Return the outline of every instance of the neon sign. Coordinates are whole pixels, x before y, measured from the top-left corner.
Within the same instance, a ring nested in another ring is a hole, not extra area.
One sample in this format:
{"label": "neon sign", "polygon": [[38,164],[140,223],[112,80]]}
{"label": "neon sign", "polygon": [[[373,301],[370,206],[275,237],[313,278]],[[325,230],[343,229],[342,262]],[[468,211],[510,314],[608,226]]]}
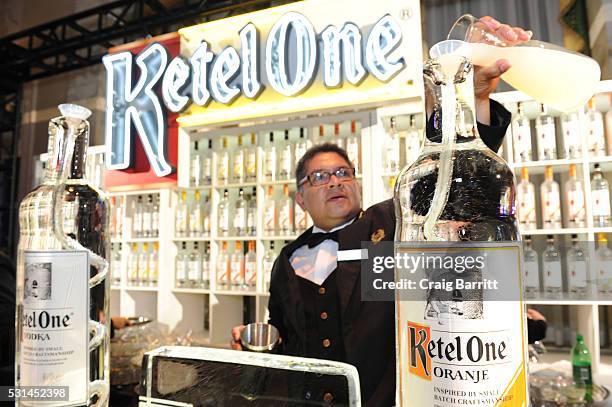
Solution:
{"label": "neon sign", "polygon": [[[143,145],[148,159],[157,176],[164,176],[174,171],[166,156],[165,107],[173,112],[181,112],[191,104],[206,107],[213,101],[228,106],[241,97],[256,100],[267,85],[284,97],[296,97],[308,89],[314,81],[321,63],[323,85],[330,89],[342,87],[344,80],[355,86],[362,82],[368,74],[382,82],[388,82],[405,67],[403,57],[390,55],[402,41],[402,30],[397,21],[387,13],[371,27],[364,45],[362,32],[355,23],[347,22],[339,28],[329,25],[317,36],[313,24],[301,13],[289,11],[276,21],[268,33],[265,43],[263,64],[260,60],[261,51],[258,31],[254,23],[248,23],[238,32],[240,39],[240,51],[229,45],[215,55],[209,43],[202,41],[188,60],[178,57],[171,60],[162,44],[154,43],[138,54],[135,59],[141,75],[133,85],[134,71],[133,55],[128,51],[104,56],[103,62],[107,72],[107,94],[106,125],[107,165],[109,169],[126,169],[132,166],[131,146],[134,127]],[[261,78],[265,72],[265,84]]]}

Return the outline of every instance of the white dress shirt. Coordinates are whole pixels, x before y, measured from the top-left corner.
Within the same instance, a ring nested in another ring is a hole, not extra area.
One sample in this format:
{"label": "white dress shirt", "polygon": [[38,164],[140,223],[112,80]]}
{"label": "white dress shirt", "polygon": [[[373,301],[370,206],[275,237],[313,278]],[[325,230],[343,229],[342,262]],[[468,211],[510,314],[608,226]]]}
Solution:
{"label": "white dress shirt", "polygon": [[[304,245],[295,250],[290,258],[290,262],[294,270],[296,275],[306,279],[320,286],[337,267],[337,262],[338,242],[331,239],[326,239],[313,248],[309,248],[308,245]],[[326,231],[313,225],[312,233],[330,233],[342,229],[352,223],[354,219],[330,230]]]}

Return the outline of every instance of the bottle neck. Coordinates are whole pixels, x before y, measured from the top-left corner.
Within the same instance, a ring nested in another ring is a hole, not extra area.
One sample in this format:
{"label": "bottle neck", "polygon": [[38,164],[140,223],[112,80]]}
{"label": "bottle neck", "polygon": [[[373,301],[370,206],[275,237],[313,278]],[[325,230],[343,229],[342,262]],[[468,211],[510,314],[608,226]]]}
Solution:
{"label": "bottle neck", "polygon": [[87,121],[78,120],[69,118],[59,117],[49,121],[49,134],[47,167],[45,177],[45,182],[54,183],[67,179],[82,179],[84,175],[85,164],[88,142],[89,126]]}

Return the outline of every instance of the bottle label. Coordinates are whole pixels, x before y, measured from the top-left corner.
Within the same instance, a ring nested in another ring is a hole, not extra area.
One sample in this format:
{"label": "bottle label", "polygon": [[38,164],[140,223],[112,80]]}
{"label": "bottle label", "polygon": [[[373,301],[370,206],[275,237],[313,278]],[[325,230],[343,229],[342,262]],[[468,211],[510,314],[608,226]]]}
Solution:
{"label": "bottle label", "polygon": [[585,261],[576,261],[574,262],[570,262],[569,265],[568,284],[570,287],[583,288],[587,287],[587,267]]}
{"label": "bottle label", "polygon": [[[513,407],[527,405],[527,390],[524,313],[521,291],[522,271],[520,264],[521,249],[518,244],[508,246],[475,244],[453,247],[431,244],[419,244],[394,242],[394,258],[403,258],[402,263],[395,263],[397,281],[413,283],[419,289],[411,289],[408,284],[392,293],[407,300],[396,302],[396,339],[399,395],[397,406],[434,406],[438,407],[481,406]],[[426,265],[444,258],[459,259],[465,265],[464,247],[470,247],[469,255],[474,262],[469,269],[457,268],[458,262],[452,261],[446,266]],[[461,284],[465,281],[490,281],[497,280],[500,286],[470,290]]]}
{"label": "bottle label", "polygon": [[227,284],[228,272],[228,265],[226,260],[221,259],[217,265],[217,283],[221,285]]}
{"label": "bottle label", "polygon": [[275,209],[273,205],[268,205],[265,210],[264,217],[264,230],[269,233],[274,233],[275,229]]}
{"label": "bottle label", "polygon": [[234,228],[237,230],[245,228],[246,210],[245,206],[240,208],[237,208],[234,219]]}
{"label": "bottle label", "polygon": [[538,271],[539,271],[538,263],[534,261],[524,262],[525,268],[525,285],[527,288],[539,290],[539,275]]}
{"label": "bottle label", "polygon": [[245,280],[247,284],[251,285],[255,285],[256,283],[256,279],[257,275],[256,270],[256,263],[252,261],[250,261],[245,263]]}
{"label": "bottle label", "polygon": [[553,222],[561,220],[560,198],[557,191],[544,194],[543,198],[543,220]]}
{"label": "bottle label", "polygon": [[156,237],[159,232],[159,213],[158,211],[154,211],[153,213],[152,211],[152,225],[151,229],[154,235],[155,235]]}
{"label": "bottle label", "polygon": [[575,156],[580,152],[581,148],[581,140],[580,136],[579,123],[574,120],[563,122],[563,126],[564,142],[566,154],[566,158],[571,158]]}
{"label": "bottle label", "polygon": [[251,151],[253,152],[250,152],[246,155],[245,164],[246,175],[250,178],[255,178],[256,176],[257,170],[256,172],[257,166],[257,158],[256,151]]}
{"label": "bottle label", "polygon": [[265,174],[268,178],[273,180],[275,176],[276,172],[276,156],[275,151],[268,151],[265,156]]}
{"label": "bottle label", "polygon": [[210,262],[208,259],[204,259],[202,263],[202,281],[205,282],[209,282],[210,280]]}
{"label": "bottle label", "polygon": [[542,149],[542,151],[552,150],[556,150],[556,143],[555,128],[554,123],[547,123],[540,126],[540,138]]}
{"label": "bottle label", "polygon": [[286,203],[281,209],[279,213],[279,227],[281,230],[286,232],[291,230],[292,229],[291,220],[292,210],[290,205]]}
{"label": "bottle label", "polygon": [[199,276],[200,266],[199,262],[197,260],[193,260],[188,262],[188,279],[194,281],[195,281],[199,280]]}
{"label": "bottle label", "polygon": [[211,179],[212,169],[212,160],[210,157],[206,157],[208,158],[205,158],[204,163],[202,167],[202,175],[204,179],[209,180]]}
{"label": "bottle label", "polygon": [[227,179],[229,167],[228,157],[222,157],[220,160],[217,170],[218,172],[218,179],[223,180]]}
{"label": "bottle label", "polygon": [[552,262],[548,262],[544,261],[544,281],[546,287],[555,288],[562,288],[562,280],[561,265],[559,261]]}
{"label": "bottle label", "polygon": [[19,340],[20,355],[19,362],[21,386],[69,386],[69,400],[61,405],[75,405],[86,404],[88,400],[89,374],[89,319],[87,310],[89,309],[89,260],[87,251],[24,251],[24,271],[22,311],[20,324],[22,331]]}
{"label": "bottle label", "polygon": [[242,262],[240,261],[232,261],[231,264],[231,281],[235,284],[241,284],[243,280],[242,266]]}
{"label": "bottle label", "polygon": [[271,278],[271,274],[273,266],[273,261],[264,260],[263,267],[264,277],[264,281],[266,284],[270,282]]}
{"label": "bottle label", "polygon": [[289,177],[291,176],[292,159],[291,152],[290,150],[285,150],[282,157],[281,162],[280,171],[284,176]]}
{"label": "bottle label", "polygon": [[177,214],[177,231],[179,234],[186,233],[187,229],[187,217],[183,210],[179,210]]}
{"label": "bottle label", "polygon": [[184,281],[188,279],[187,278],[187,269],[185,266],[185,261],[181,260],[177,260],[176,268],[177,272],[176,271],[177,280],[185,282]]}
{"label": "bottle label", "polygon": [[605,148],[605,140],[603,122],[600,115],[598,115],[590,119],[588,124],[589,128],[589,138],[590,150],[596,152],[603,151]]}
{"label": "bottle label", "polygon": [[517,147],[517,155],[520,157],[531,151],[531,133],[530,128],[528,124],[526,125],[522,124],[516,126],[514,132],[515,136],[515,140]]}
{"label": "bottle label", "polygon": [[610,216],[610,199],[609,192],[606,188],[602,190],[596,190],[592,191],[593,211],[593,216]]}
{"label": "bottle label", "polygon": [[146,211],[143,215],[143,232],[151,232],[152,221],[152,217],[150,212]]}
{"label": "bottle label", "polygon": [[534,194],[528,192],[524,193],[518,192],[518,208],[519,222],[522,224],[535,224],[536,220],[535,205],[535,198]]}
{"label": "bottle label", "polygon": [[195,235],[199,235],[201,232],[201,215],[199,209],[200,208],[196,208],[189,218],[190,228],[189,227],[191,234]]}
{"label": "bottle label", "polygon": [[250,208],[247,212],[247,217],[246,221],[247,229],[249,232],[257,230],[256,229],[256,219],[255,217],[256,213],[256,209],[250,210]]}
{"label": "bottle label", "polygon": [[229,230],[229,212],[227,208],[225,208],[220,211],[219,216],[219,229],[224,232],[228,232]]}
{"label": "bottle label", "polygon": [[581,189],[577,190],[571,191],[568,192],[568,216],[570,221],[580,221],[584,219],[585,212],[584,199],[584,195]]}
{"label": "bottle label", "polygon": [[209,215],[205,215],[203,219],[203,230],[206,235],[210,234],[211,227],[210,222],[210,217]]}
{"label": "bottle label", "polygon": [[243,178],[244,174],[244,155],[242,154],[238,154],[234,157],[233,166],[233,177],[236,179],[240,180]]}
{"label": "bottle label", "polygon": [[586,366],[572,365],[573,374],[573,378],[577,385],[592,385],[592,375],[591,366]]}
{"label": "bottle label", "polygon": [[295,216],[296,228],[300,231],[304,231],[308,228],[307,223],[307,214],[300,206],[296,204],[295,209]]}
{"label": "bottle label", "polygon": [[[350,160],[353,164],[356,169],[359,169],[359,145],[357,140],[356,137],[350,137],[347,141],[347,154]],[[418,155],[418,150],[416,154]]]}

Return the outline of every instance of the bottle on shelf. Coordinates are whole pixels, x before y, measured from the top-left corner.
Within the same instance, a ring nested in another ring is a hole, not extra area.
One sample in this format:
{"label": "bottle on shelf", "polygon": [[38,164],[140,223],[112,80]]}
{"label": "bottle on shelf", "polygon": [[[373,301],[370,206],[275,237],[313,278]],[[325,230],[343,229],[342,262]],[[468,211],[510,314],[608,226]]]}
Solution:
{"label": "bottle on shelf", "polygon": [[279,180],[288,180],[292,178],[293,155],[292,144],[289,139],[289,130],[285,130],[284,135],[284,140],[281,153],[279,165]]}
{"label": "bottle on shelf", "polygon": [[532,230],[537,228],[536,215],[535,186],[529,180],[529,174],[527,166],[526,167],[521,168],[521,179],[517,188],[517,204],[519,223],[522,230]]}
{"label": "bottle on shelf", "polygon": [[574,111],[561,115],[561,127],[563,136],[564,154],[564,159],[576,159],[582,157],[582,140],[580,128],[581,128],[579,119],[578,112]]}
{"label": "bottle on shelf", "polygon": [[152,237],[152,221],[153,199],[153,195],[149,194],[146,199],[148,200],[144,203],[142,219],[142,237],[147,238]]}
{"label": "bottle on shelf", "polygon": [[552,166],[545,166],[545,181],[541,184],[540,188],[542,208],[542,220],[544,229],[560,229],[562,224],[561,219],[561,211],[559,185],[553,178],[553,170]]}
{"label": "bottle on shelf", "polygon": [[151,234],[150,232],[151,237],[155,238],[159,237],[159,203],[160,195],[156,193],[153,197],[151,209],[151,228],[150,226]]}
{"label": "bottle on shelf", "polygon": [[159,272],[159,242],[153,242],[152,249],[149,260],[149,286],[157,286],[158,282]]}
{"label": "bottle on shelf", "polygon": [[390,129],[387,135],[386,140],[384,144],[384,154],[383,158],[384,168],[384,172],[388,175],[395,175],[399,170],[399,155],[400,151],[399,144],[399,138],[397,128],[396,118],[391,116],[390,123]]}
{"label": "bottle on shelf", "polygon": [[245,160],[245,178],[246,182],[255,182],[257,179],[257,147],[256,134],[251,132],[250,139],[251,143],[249,147],[246,151]]}
{"label": "bottle on shelf", "polygon": [[591,355],[584,341],[584,337],[579,334],[576,337],[576,341],[572,348],[571,352],[572,374],[576,387],[585,387],[589,388],[593,386],[591,367]]}
{"label": "bottle on shelf", "polygon": [[529,118],[525,115],[523,103],[519,102],[517,104],[517,114],[513,117],[512,126],[514,153],[514,162],[523,162],[532,161],[532,154],[531,131]]}
{"label": "bottle on shelf", "polygon": [[202,235],[205,237],[209,237],[211,234],[211,208],[210,195],[207,195],[204,202],[202,209]]}
{"label": "bottle on shelf", "polygon": [[283,195],[278,202],[278,224],[279,234],[285,236],[293,235],[294,231],[294,227],[293,210],[294,206],[292,198],[290,197],[288,184],[283,184]]}
{"label": "bottle on shelf", "polygon": [[144,210],[142,196],[139,195],[133,205],[132,211],[133,215],[132,236],[134,238],[140,238],[144,235],[142,234],[143,228],[143,212]]}
{"label": "bottle on shelf", "polygon": [[183,241],[175,259],[175,286],[178,288],[182,288],[186,287],[188,277],[187,256],[187,243]]}
{"label": "bottle on shelf", "polygon": [[270,285],[271,274],[274,262],[276,258],[275,246],[273,240],[269,244],[269,249],[265,253],[263,260],[263,267],[264,287],[264,291],[267,292],[269,291]]}
{"label": "bottle on shelf", "polygon": [[247,224],[247,202],[244,195],[244,190],[240,187],[238,200],[236,201],[233,222],[235,235],[239,236],[243,236],[246,234]]}
{"label": "bottle on shelf", "polygon": [[548,114],[546,106],[544,104],[540,104],[540,115],[537,117],[535,122],[537,135],[538,159],[541,160],[552,160],[557,159],[555,127],[554,117]]}
{"label": "bottle on shelf", "polygon": [[244,289],[249,290],[255,290],[257,282],[257,261],[254,241],[248,241],[248,247],[247,252],[244,259],[245,278],[244,279]]}
{"label": "bottle on shelf", "polygon": [[[346,151],[350,161],[352,162],[355,169],[356,173],[360,173],[361,169],[360,155],[359,151],[360,143],[360,139],[357,133],[357,122],[353,119],[350,124],[350,133],[346,139]],[[295,158],[299,159],[298,157]]]}
{"label": "bottle on shelf", "polygon": [[139,278],[139,262],[140,258],[139,257],[138,244],[134,243],[133,242],[129,257],[128,268],[128,284],[134,286],[138,284]]}
{"label": "bottle on shelf", "polygon": [[269,142],[265,148],[264,155],[264,179],[267,181],[276,181],[277,177],[277,148],[274,141],[274,133],[270,131],[269,136]]}
{"label": "bottle on shelf", "polygon": [[586,255],[579,242],[577,234],[572,234],[572,246],[567,250],[566,257],[568,269],[568,274],[567,278],[568,282],[568,290],[571,295],[577,297],[583,297],[587,292],[587,280],[588,282]]}
{"label": "bottle on shelf", "polygon": [[196,190],[194,194],[194,199],[193,203],[190,207],[189,220],[189,229],[188,227],[190,237],[199,237],[203,235],[203,206],[201,200],[201,194],[199,190]]}
{"label": "bottle on shelf", "polygon": [[117,206],[117,200],[115,196],[111,196],[113,197],[110,197],[110,215],[109,230],[110,236],[115,239],[118,235],[117,228],[117,224],[118,218],[116,214]]}
{"label": "bottle on shelf", "polygon": [[265,198],[264,205],[263,231],[265,235],[273,235],[276,233],[277,219],[277,207],[276,202],[274,198],[274,189],[272,185],[268,186],[267,194]]}
{"label": "bottle on shelf", "polygon": [[543,255],[543,276],[544,290],[547,296],[553,298],[558,298],[562,291],[562,273],[560,255],[555,245],[553,235],[547,235],[547,245]]}
{"label": "bottle on shelf", "polygon": [[202,261],[198,242],[194,242],[192,250],[189,253],[187,262],[187,286],[191,288],[198,288],[201,286],[202,276]]}
{"label": "bottle on shelf", "polygon": [[325,125],[321,124],[320,126],[319,124],[319,137],[317,141],[317,144],[327,143],[327,138],[325,134]]}
{"label": "bottle on shelf", "polygon": [[593,176],[591,183],[591,194],[593,213],[593,219],[594,227],[607,227],[611,225],[611,217],[610,194],[608,181],[604,178],[599,164],[595,164]]}
{"label": "bottle on shelf", "polygon": [[569,228],[581,228],[586,226],[586,217],[584,193],[584,189],[581,181],[577,177],[576,164],[570,164],[569,169],[569,178],[565,184],[565,199],[567,203],[568,214],[567,223]]}
{"label": "bottle on shelf", "polygon": [[230,232],[230,207],[229,192],[226,188],[223,193],[223,197],[220,202],[218,208],[218,229],[219,235],[224,237],[229,236]]}
{"label": "bottle on shelf", "polygon": [[332,142],[341,148],[344,148],[343,142],[342,138],[340,134],[340,123],[335,123],[334,126],[334,133],[333,140]]}
{"label": "bottle on shelf", "polygon": [[210,289],[211,267],[210,245],[205,243],[204,246],[204,252],[202,258],[202,280],[201,287],[204,289]]}
{"label": "bottle on shelf", "polygon": [[258,212],[256,191],[256,187],[253,187],[252,192],[249,196],[247,201],[246,224],[246,234],[250,236],[256,236],[257,230],[257,224]]}
{"label": "bottle on shelf", "polygon": [[597,275],[596,280],[599,294],[612,294],[612,251],[608,247],[608,241],[606,235],[600,232],[597,236],[597,248],[595,252],[595,257],[594,268]]}
{"label": "bottle on shelf", "polygon": [[175,233],[177,237],[187,237],[189,234],[189,207],[187,201],[187,195],[186,191],[180,191],[180,198],[177,207],[176,218]]}
{"label": "bottle on shelf", "polygon": [[112,284],[116,286],[120,286],[122,277],[122,243],[117,243],[119,244],[113,245],[111,252],[112,252],[111,264],[112,276]]}
{"label": "bottle on shelf", "polygon": [[298,162],[303,156],[306,152],[311,146],[310,140],[305,137],[305,129],[301,126],[300,131],[299,138],[295,144],[294,150],[295,162]]}
{"label": "bottle on shelf", "polygon": [[525,279],[525,288],[528,295],[540,292],[539,262],[539,256],[532,246],[532,240],[530,236],[527,236],[525,240],[524,253]]}
{"label": "bottle on shelf", "polygon": [[600,157],[606,155],[604,127],[602,114],[597,110],[594,102],[594,98],[591,98],[588,103],[588,108],[586,112],[586,123],[588,146],[589,155],[592,157]]}
{"label": "bottle on shelf", "polygon": [[237,144],[233,151],[232,166],[232,183],[243,183],[245,179],[245,151],[243,146],[243,142],[242,135],[238,135]]}
{"label": "bottle on shelf", "polygon": [[212,138],[208,142],[208,148],[202,156],[202,166],[201,164],[202,172],[201,178],[202,182],[202,185],[211,185],[212,179],[212,155],[213,155],[212,151],[213,146],[212,145]]}
{"label": "bottle on shelf", "polygon": [[148,285],[149,280],[150,276],[149,259],[149,252],[148,243],[143,243],[142,248],[139,253],[138,258],[139,256],[138,265],[138,285],[143,286]]}
{"label": "bottle on shelf", "polygon": [[199,150],[199,142],[194,140],[193,144],[193,148],[191,152],[190,169],[189,174],[190,178],[189,185],[192,187],[197,187],[202,185],[202,158],[201,154]]}
{"label": "bottle on shelf", "polygon": [[228,141],[227,137],[223,137],[222,142],[222,149],[218,152],[217,171],[217,179],[219,183],[223,185],[228,183],[229,175],[229,160]]}
{"label": "bottle on shelf", "polygon": [[413,113],[409,117],[409,127],[405,133],[404,137],[405,149],[405,165],[411,165],[419,157],[421,148],[421,139],[420,132],[416,124],[416,117]]}
{"label": "bottle on shelf", "polygon": [[609,94],[610,110],[609,108],[604,117],[605,125],[605,135],[607,147],[607,155],[612,157],[612,93]]}
{"label": "bottle on shelf", "polygon": [[231,288],[239,290],[244,286],[245,282],[245,271],[244,266],[245,259],[242,247],[242,242],[236,241],[234,251],[230,257],[230,274]]}
{"label": "bottle on shelf", "polygon": [[228,288],[229,281],[229,264],[228,245],[227,241],[223,241],[216,263],[216,286],[217,290],[223,290]]}
{"label": "bottle on shelf", "polygon": [[115,235],[114,237],[118,238],[122,238],[123,234],[124,221],[125,215],[125,200],[124,196],[120,196],[118,200],[116,200],[117,204],[115,208],[114,214],[115,220]]}

